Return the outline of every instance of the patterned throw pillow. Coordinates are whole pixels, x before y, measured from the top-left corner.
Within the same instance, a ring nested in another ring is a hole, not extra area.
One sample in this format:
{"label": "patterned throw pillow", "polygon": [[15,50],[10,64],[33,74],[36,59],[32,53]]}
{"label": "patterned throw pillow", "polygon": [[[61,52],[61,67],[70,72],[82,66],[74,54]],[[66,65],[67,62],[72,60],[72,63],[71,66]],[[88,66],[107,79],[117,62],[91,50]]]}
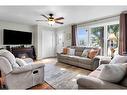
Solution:
{"label": "patterned throw pillow", "polygon": [[75,55],[75,49],[68,48],[67,53],[69,55],[73,55],[71,56]]}
{"label": "patterned throw pillow", "polygon": [[88,58],[92,59],[98,54],[98,50],[92,49],[90,50],[89,50],[88,54]]}
{"label": "patterned throw pillow", "polygon": [[84,50],[81,56],[84,57],[88,57],[88,54],[89,50],[88,49],[84,49]]}

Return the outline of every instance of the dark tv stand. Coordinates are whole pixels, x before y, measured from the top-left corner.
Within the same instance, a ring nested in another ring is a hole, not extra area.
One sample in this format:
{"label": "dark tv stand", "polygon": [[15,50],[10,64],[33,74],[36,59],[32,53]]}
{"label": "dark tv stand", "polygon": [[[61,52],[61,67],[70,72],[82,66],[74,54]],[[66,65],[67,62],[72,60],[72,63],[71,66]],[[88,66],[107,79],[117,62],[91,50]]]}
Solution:
{"label": "dark tv stand", "polygon": [[18,47],[12,48],[11,49],[12,54],[13,53],[15,57],[22,58],[33,58],[31,59],[36,60],[36,56],[34,46],[29,47],[25,48],[27,47],[22,47],[16,48]]}

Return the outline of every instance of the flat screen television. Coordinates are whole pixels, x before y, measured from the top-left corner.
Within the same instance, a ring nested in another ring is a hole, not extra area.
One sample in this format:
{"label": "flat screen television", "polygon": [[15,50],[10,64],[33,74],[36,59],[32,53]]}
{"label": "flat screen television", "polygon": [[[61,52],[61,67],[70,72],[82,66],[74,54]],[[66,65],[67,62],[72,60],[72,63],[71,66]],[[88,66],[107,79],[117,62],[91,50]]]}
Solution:
{"label": "flat screen television", "polygon": [[32,33],[28,32],[20,31],[12,30],[4,29],[3,32],[3,44],[6,45],[30,45],[32,42]]}

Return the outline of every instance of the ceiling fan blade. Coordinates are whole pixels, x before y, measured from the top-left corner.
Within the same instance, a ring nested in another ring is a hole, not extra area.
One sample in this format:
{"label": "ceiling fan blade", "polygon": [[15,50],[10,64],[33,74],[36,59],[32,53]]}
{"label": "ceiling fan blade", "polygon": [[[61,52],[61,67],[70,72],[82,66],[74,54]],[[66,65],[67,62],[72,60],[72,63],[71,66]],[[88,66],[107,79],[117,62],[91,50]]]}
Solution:
{"label": "ceiling fan blade", "polygon": [[62,22],[55,21],[55,23],[61,24],[65,24]]}
{"label": "ceiling fan blade", "polygon": [[45,15],[43,13],[42,16],[46,18],[47,19],[49,18]]}
{"label": "ceiling fan blade", "polygon": [[35,20],[38,21],[49,21],[47,20]]}
{"label": "ceiling fan blade", "polygon": [[60,18],[55,18],[55,20],[61,20],[65,18],[62,17],[58,17]]}

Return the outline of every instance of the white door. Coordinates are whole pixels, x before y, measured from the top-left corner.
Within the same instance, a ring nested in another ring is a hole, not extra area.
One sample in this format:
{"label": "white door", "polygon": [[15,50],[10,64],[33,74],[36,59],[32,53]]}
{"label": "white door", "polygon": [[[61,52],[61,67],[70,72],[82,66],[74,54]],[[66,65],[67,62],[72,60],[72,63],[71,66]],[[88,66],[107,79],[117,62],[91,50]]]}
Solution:
{"label": "white door", "polygon": [[55,37],[54,32],[55,31],[51,31],[50,30],[46,31],[43,31],[42,35],[43,35],[42,41],[43,39],[42,43],[43,51],[42,50],[43,56],[43,58],[49,57],[53,57],[55,54],[54,55],[55,49],[55,44],[54,46],[55,42],[54,35]]}
{"label": "white door", "polygon": [[56,38],[57,41],[56,46],[56,51],[57,53],[61,53],[63,49],[64,45],[64,31],[57,31]]}

